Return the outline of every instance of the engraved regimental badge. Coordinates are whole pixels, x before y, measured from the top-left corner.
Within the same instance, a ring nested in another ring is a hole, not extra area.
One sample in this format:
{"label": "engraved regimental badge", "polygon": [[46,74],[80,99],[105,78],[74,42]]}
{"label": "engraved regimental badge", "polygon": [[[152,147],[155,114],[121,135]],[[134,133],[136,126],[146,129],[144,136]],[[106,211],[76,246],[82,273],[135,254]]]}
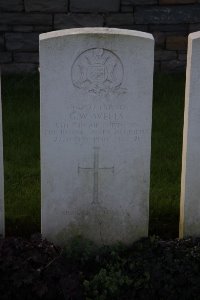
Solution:
{"label": "engraved regimental badge", "polygon": [[93,48],[87,50],[80,54],[74,62],[72,66],[72,79],[73,85],[77,88],[82,89],[89,93],[93,93],[101,96],[111,94],[119,95],[125,93],[127,90],[121,87],[123,80],[124,72],[122,63],[119,58],[119,57],[109,50],[100,48]]}

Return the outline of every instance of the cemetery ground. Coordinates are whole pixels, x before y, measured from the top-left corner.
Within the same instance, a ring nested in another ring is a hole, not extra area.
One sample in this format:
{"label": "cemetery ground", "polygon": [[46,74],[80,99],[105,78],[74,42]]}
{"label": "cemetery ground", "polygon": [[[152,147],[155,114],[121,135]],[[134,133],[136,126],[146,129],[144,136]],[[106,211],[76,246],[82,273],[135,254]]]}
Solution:
{"label": "cemetery ground", "polygon": [[1,299],[86,299],[90,300],[119,299],[199,299],[200,285],[200,239],[178,240],[179,207],[182,141],[185,79],[183,75],[168,75],[156,74],[154,82],[154,94],[152,140],[150,203],[150,237],[139,241],[128,247],[121,245],[97,247],[90,242],[79,238],[74,239],[66,248],[62,249],[44,240],[36,233],[40,231],[40,177],[39,102],[39,80],[37,76],[9,76],[3,77],[2,87],[3,111],[5,186],[6,239],[0,239],[0,289]]}

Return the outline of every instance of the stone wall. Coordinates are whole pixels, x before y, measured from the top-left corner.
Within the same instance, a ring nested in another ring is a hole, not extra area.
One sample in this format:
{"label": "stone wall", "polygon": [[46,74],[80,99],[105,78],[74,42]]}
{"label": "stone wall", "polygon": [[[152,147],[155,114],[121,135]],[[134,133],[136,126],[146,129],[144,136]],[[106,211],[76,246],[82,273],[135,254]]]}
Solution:
{"label": "stone wall", "polygon": [[149,32],[153,34],[156,40],[155,57],[155,63],[156,69],[167,72],[184,71],[186,62],[187,36],[191,32],[200,30],[200,0],[94,0],[0,0],[0,62],[3,73],[24,72],[31,72],[38,69],[38,37],[40,33],[61,29],[77,27],[88,27],[101,26],[122,28],[139,30]]}

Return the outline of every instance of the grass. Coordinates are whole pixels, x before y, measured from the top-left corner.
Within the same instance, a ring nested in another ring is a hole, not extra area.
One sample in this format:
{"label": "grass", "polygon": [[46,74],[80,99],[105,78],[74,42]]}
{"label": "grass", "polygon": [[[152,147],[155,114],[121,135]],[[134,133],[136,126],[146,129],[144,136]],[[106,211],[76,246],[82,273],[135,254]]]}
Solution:
{"label": "grass", "polygon": [[39,160],[40,156],[39,151],[39,89],[38,78],[33,76],[20,77],[5,77],[2,83],[3,113],[4,156],[5,182],[5,200],[6,222],[6,232],[8,235],[15,234],[27,235],[33,232],[40,231],[40,164]]}
{"label": "grass", "polygon": [[[26,236],[32,233],[40,231],[40,164],[39,141],[39,81],[37,76],[5,76],[2,82],[4,146],[5,190],[6,230],[7,235],[21,235]],[[179,206],[181,163],[182,135],[183,119],[184,97],[184,79],[183,75],[159,75],[155,75],[152,138],[151,182],[150,193],[150,234],[158,234],[163,237],[173,237],[178,236]]]}
{"label": "grass", "polygon": [[152,138],[151,176],[150,195],[150,233],[168,237],[178,237],[180,189],[182,142],[183,126],[184,104],[184,93],[185,79],[183,75],[156,75],[154,83],[154,92],[153,115]]}

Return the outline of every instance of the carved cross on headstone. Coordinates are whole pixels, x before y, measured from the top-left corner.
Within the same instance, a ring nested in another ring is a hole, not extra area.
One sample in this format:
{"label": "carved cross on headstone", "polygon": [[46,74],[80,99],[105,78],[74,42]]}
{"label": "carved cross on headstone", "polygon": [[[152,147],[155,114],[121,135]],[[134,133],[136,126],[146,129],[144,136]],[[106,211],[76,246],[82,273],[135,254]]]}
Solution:
{"label": "carved cross on headstone", "polygon": [[99,166],[99,147],[94,147],[94,151],[93,166],[92,168],[86,168],[80,167],[78,164],[78,175],[81,169],[85,170],[89,170],[93,171],[93,199],[92,204],[99,204],[98,194],[99,188],[99,170],[111,170],[114,175],[114,165],[113,167],[109,167],[101,168]]}

